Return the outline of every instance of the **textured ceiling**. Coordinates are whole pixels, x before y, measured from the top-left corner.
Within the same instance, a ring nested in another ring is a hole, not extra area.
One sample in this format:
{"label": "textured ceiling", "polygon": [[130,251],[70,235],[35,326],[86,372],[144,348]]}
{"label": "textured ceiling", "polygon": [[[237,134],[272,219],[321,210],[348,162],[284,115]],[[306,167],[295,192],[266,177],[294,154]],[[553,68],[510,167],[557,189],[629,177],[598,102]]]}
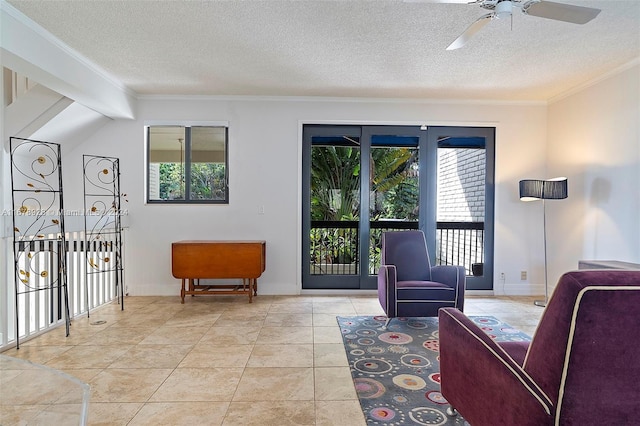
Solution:
{"label": "textured ceiling", "polygon": [[494,20],[460,50],[446,51],[446,47],[473,22],[487,11],[475,5],[385,0],[355,1],[210,1],[204,0],[182,1],[71,1],[9,0],[11,4],[55,36],[139,94],[194,95],[310,96],[500,100],[547,100],[640,57],[640,0],[563,1],[570,4],[598,8],[602,11],[596,19],[585,25],[577,25],[514,13],[513,20]]}

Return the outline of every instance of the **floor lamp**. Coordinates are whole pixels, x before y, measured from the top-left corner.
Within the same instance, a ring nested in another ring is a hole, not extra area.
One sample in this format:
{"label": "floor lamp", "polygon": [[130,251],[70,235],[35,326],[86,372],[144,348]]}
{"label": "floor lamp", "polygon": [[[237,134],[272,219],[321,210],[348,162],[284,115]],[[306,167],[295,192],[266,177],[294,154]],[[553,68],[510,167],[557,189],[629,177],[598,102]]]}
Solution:
{"label": "floor lamp", "polygon": [[567,177],[559,177],[547,180],[540,180],[528,179],[519,181],[519,187],[520,199],[523,201],[529,201],[542,200],[543,206],[543,226],[544,248],[544,254],[545,296],[544,300],[537,300],[533,302],[537,306],[545,307],[548,301],[548,283],[547,260],[546,223],[546,213],[545,200],[552,199],[564,199],[568,197],[567,184]]}

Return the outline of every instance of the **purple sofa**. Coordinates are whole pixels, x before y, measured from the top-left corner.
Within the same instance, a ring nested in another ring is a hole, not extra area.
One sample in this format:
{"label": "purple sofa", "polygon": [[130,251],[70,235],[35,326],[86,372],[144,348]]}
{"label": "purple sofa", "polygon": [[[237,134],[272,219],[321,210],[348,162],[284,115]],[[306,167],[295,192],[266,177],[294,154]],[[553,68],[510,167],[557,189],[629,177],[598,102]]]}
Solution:
{"label": "purple sofa", "polygon": [[419,230],[384,232],[382,238],[381,266],[378,275],[378,295],[380,303],[389,320],[396,317],[434,317],[438,315],[438,310],[443,307],[452,307],[463,310],[466,273],[464,267],[460,266],[447,265],[431,266],[428,254],[424,233]]}
{"label": "purple sofa", "polygon": [[550,299],[531,342],[514,342],[496,343],[463,314],[454,309],[442,309],[439,314],[441,392],[449,403],[473,426],[526,425],[631,425],[640,423],[640,271],[591,270],[570,272],[563,275]]}

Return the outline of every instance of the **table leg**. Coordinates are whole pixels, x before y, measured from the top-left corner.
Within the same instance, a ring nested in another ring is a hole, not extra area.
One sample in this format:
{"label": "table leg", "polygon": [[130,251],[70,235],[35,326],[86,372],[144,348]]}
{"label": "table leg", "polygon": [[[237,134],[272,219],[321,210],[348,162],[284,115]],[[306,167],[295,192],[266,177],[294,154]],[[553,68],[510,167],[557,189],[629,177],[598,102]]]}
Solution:
{"label": "table leg", "polygon": [[254,296],[257,296],[257,278],[253,279],[253,286]]}
{"label": "table leg", "polygon": [[181,294],[181,303],[184,304],[185,292],[185,280],[183,277],[182,281]]}

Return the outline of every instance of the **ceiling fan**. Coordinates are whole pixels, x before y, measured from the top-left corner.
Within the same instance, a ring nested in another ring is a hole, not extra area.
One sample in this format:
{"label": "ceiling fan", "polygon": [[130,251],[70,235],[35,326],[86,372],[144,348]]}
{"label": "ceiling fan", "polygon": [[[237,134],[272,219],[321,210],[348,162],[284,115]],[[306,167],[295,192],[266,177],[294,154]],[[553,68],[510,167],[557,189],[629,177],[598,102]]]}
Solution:
{"label": "ceiling fan", "polygon": [[490,11],[490,13],[484,15],[479,18],[473,23],[455,40],[446,49],[451,50],[457,49],[463,46],[478,32],[492,20],[512,18],[512,14],[514,10],[519,9],[523,14],[538,17],[578,24],[584,24],[592,20],[600,13],[600,9],[591,8],[541,0],[477,0],[473,1],[465,0],[404,0],[413,2],[428,1],[438,3],[452,3],[471,4],[478,5],[482,8]]}

